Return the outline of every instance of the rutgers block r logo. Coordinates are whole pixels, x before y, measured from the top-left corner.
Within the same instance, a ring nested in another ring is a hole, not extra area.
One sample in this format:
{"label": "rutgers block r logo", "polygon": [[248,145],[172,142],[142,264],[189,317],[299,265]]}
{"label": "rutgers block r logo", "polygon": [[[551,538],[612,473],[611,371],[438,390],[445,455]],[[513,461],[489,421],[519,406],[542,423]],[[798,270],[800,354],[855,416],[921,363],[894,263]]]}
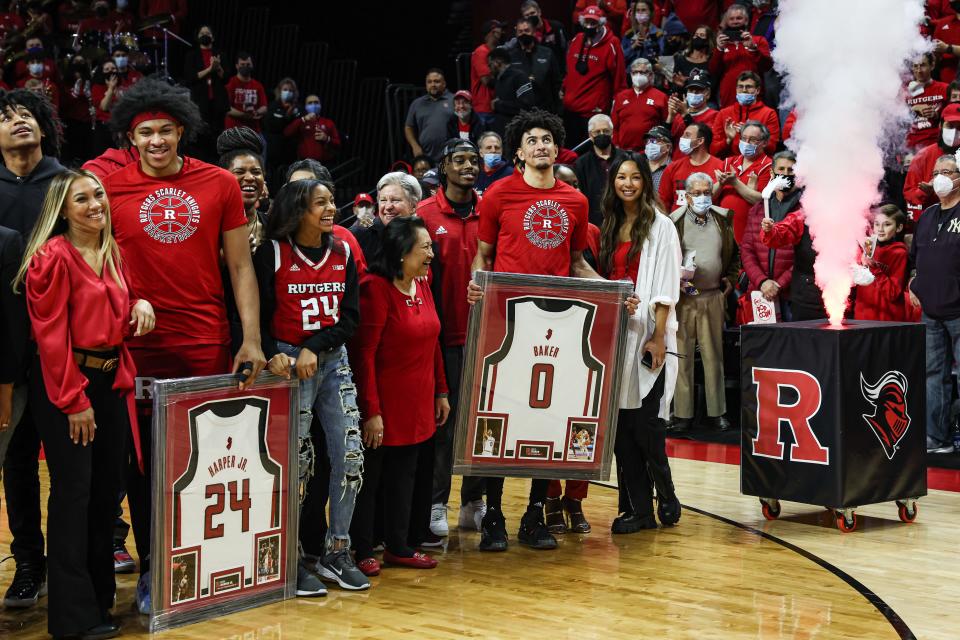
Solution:
{"label": "rutgers block r logo", "polygon": [[199,205],[193,196],[178,188],[164,187],[147,196],[141,204],[139,212],[139,220],[145,232],[152,238],[164,244],[182,243],[195,233],[200,221]]}
{"label": "rutgers block r logo", "polygon": [[523,227],[524,234],[530,243],[541,249],[553,249],[561,245],[565,240],[569,231],[569,216],[567,212],[558,202],[551,200],[543,200],[535,203],[528,208],[524,214]]}
{"label": "rutgers block r logo", "polygon": [[[781,426],[785,424],[792,430],[794,442],[788,455],[790,461],[829,465],[829,449],[821,445],[812,428],[810,420],[819,412],[822,399],[822,391],[818,380],[806,371],[768,368],[753,368],[752,379],[757,391],[757,435],[752,441],[753,455],[777,459],[784,459],[784,446],[781,436]],[[783,389],[792,389],[798,398],[793,404],[784,404],[780,395]]]}

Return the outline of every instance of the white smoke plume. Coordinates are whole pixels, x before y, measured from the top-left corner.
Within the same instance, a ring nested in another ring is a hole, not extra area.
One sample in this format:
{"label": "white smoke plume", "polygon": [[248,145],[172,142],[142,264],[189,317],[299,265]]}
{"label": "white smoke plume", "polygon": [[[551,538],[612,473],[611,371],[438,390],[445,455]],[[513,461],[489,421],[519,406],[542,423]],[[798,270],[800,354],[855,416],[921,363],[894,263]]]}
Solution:
{"label": "white smoke plume", "polygon": [[[902,75],[909,62],[931,46],[919,35],[918,26],[924,14],[924,0],[781,0],[774,59],[777,68],[785,77],[790,102],[796,107],[798,116],[789,147],[796,152],[798,182],[806,187],[802,204],[818,256],[815,268],[816,278],[832,325],[840,325],[852,283],[850,265],[856,262],[858,242],[863,237],[871,208],[879,199],[878,185],[883,176],[883,150],[901,142],[909,115],[901,95]],[[838,14],[857,17],[842,28],[830,27],[825,23]]]}

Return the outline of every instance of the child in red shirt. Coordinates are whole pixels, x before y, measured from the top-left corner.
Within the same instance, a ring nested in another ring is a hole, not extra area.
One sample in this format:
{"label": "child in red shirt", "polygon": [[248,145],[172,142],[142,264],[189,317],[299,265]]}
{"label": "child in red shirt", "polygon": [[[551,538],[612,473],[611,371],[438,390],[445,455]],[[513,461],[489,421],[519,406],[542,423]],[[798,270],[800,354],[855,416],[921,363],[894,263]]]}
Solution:
{"label": "child in red shirt", "polygon": [[907,310],[904,300],[906,281],[908,249],[901,239],[906,221],[906,216],[899,208],[892,204],[883,205],[877,212],[873,224],[873,231],[877,239],[876,247],[871,256],[862,253],[859,261],[862,265],[869,268],[874,277],[873,284],[857,287],[853,318],[860,320],[906,321]]}

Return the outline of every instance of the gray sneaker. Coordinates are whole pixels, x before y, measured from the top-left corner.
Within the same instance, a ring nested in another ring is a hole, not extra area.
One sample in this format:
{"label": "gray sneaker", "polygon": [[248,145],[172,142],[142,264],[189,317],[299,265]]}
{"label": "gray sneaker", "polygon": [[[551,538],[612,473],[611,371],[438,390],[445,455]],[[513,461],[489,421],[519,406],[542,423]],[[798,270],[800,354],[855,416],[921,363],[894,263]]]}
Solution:
{"label": "gray sneaker", "polygon": [[364,590],[370,587],[369,580],[356,566],[348,548],[330,552],[317,562],[317,569],[323,579],[335,581],[345,590]]}
{"label": "gray sneaker", "polygon": [[297,597],[318,597],[327,595],[327,589],[316,573],[308,568],[303,561],[298,562],[297,577],[297,589],[296,593]]}

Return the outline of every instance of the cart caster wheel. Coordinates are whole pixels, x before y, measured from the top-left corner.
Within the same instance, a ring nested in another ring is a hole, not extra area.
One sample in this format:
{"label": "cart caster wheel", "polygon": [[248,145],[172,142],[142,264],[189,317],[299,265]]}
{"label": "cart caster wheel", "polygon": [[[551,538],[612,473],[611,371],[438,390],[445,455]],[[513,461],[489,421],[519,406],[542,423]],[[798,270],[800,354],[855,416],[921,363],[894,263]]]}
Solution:
{"label": "cart caster wheel", "polygon": [[779,501],[775,500],[768,501],[762,500],[761,501],[762,514],[766,520],[776,520],[779,516],[781,512],[781,507]]}
{"label": "cart caster wheel", "polygon": [[914,502],[909,503],[897,502],[898,508],[898,514],[901,521],[905,523],[911,523],[916,520],[918,513],[918,505]]}
{"label": "cart caster wheel", "polygon": [[844,533],[849,533],[855,530],[857,525],[857,518],[855,514],[852,514],[849,520],[841,513],[836,516],[837,529]]}

